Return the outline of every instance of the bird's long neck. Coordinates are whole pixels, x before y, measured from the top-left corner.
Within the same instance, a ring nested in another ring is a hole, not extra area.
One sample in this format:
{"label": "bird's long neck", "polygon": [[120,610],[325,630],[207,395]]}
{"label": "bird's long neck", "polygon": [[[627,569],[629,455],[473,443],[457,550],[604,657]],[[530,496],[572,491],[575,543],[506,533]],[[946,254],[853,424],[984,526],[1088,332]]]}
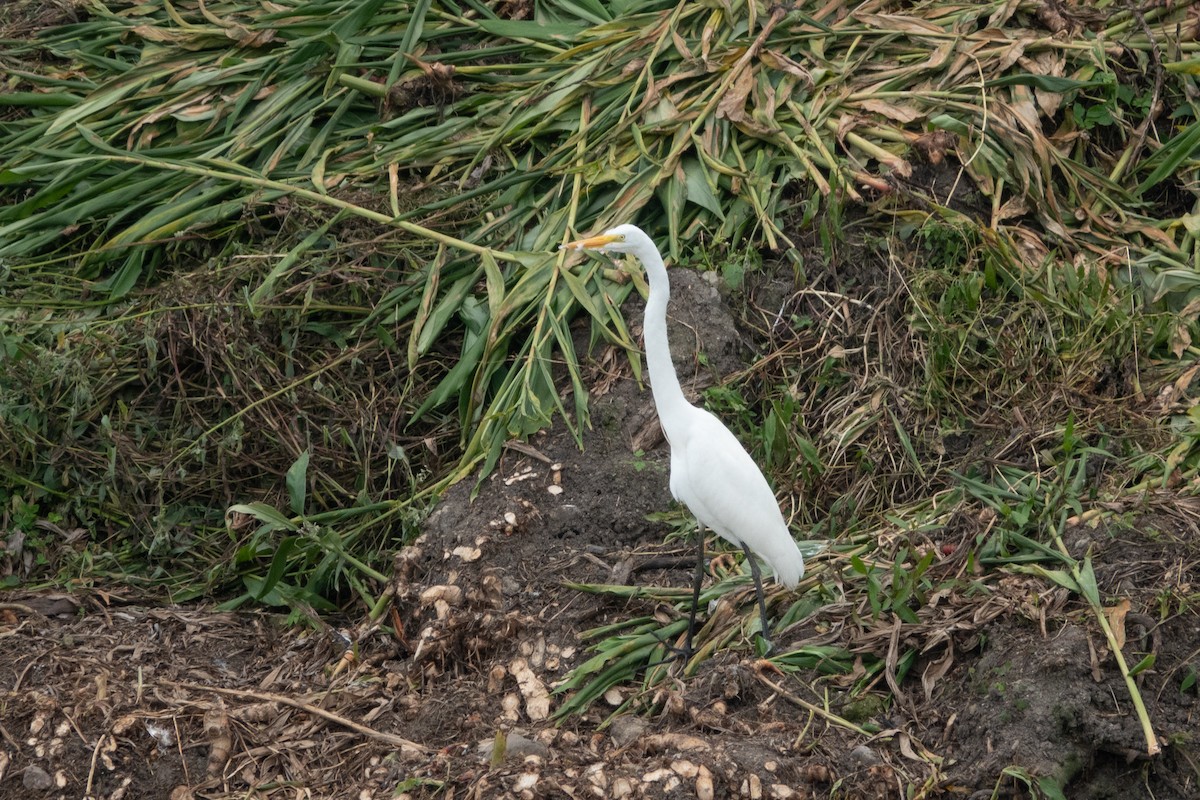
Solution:
{"label": "bird's long neck", "polygon": [[673,439],[673,429],[680,425],[687,408],[691,407],[683,394],[672,360],[667,335],[666,313],[670,295],[668,275],[661,256],[654,250],[641,258],[649,280],[649,295],[645,309],[643,328],[650,382],[655,403],[663,430],[669,442]]}

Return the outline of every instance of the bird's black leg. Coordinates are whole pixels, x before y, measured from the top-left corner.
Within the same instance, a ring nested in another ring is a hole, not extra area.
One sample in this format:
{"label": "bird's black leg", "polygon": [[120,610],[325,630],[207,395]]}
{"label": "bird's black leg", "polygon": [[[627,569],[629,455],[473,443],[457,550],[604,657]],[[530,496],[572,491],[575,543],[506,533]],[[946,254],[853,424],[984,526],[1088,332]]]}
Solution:
{"label": "bird's black leg", "polygon": [[765,597],[763,588],[760,568],[755,558],[747,546],[743,544],[746,560],[750,567],[755,586],[756,596],[760,613],[761,627],[761,634],[769,652],[771,648],[770,633],[765,603]]}
{"label": "bird's black leg", "polygon": [[[665,648],[671,652],[673,656],[680,659],[682,664],[686,665],[693,653],[693,641],[696,625],[697,611],[705,564],[705,528],[700,524],[696,535],[698,540],[697,557],[693,587],[693,594],[688,623],[685,645],[682,649],[674,646],[659,638]],[[647,666],[655,666],[661,662],[657,662]]]}
{"label": "bird's black leg", "polygon": [[697,559],[694,576],[692,600],[684,652],[684,662],[691,658],[697,611],[704,573],[705,561],[705,527],[699,523],[697,534],[698,545],[697,550]]}

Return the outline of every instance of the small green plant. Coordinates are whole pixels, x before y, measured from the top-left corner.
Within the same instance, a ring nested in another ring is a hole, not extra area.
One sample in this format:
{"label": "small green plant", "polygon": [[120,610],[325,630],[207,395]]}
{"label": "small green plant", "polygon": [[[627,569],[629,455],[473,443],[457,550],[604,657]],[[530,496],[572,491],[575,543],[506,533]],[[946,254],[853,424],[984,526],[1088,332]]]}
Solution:
{"label": "small green plant", "polygon": [[992,800],[1009,796],[1008,788],[1003,785],[1006,777],[1024,785],[1035,800],[1067,800],[1057,780],[1049,776],[1035,776],[1023,767],[1015,766],[1009,766],[1004,768],[998,778],[992,794]]}
{"label": "small green plant", "polygon": [[[584,711],[610,687],[638,682],[648,691],[668,679],[685,635],[692,596],[692,588],[582,584],[567,584],[576,590],[618,598],[628,602],[643,600],[671,605],[676,612],[672,615],[640,616],[581,633],[581,638],[590,642],[591,657],[572,671],[556,692],[570,695],[555,713],[561,718]],[[694,675],[700,664],[719,651],[754,639],[760,624],[749,570],[742,566],[739,570],[714,574],[715,580],[700,593],[700,608],[712,610],[699,618],[694,643],[695,650],[688,661],[679,665],[683,675]],[[814,669],[823,674],[846,674],[853,670],[854,655],[840,648],[802,647],[770,657],[783,670]],[[774,625],[782,628],[820,608],[821,601],[814,596],[802,596],[781,613],[773,610]],[[767,606],[777,609],[789,593],[776,588],[767,590]],[[645,710],[650,694],[642,693],[626,702]],[[682,529],[672,535],[682,535]]]}
{"label": "small green plant", "polygon": [[[43,514],[39,503],[26,501],[24,494],[18,492],[10,495],[0,488],[0,509],[0,532],[4,533],[22,556],[31,560],[30,566],[38,571],[40,580],[46,578],[45,569],[54,565],[53,539],[47,536],[46,531],[55,529],[62,520],[61,516],[54,512]],[[25,571],[25,564],[10,564],[13,569],[12,573],[4,577],[3,585],[10,588],[22,584],[21,576]],[[5,547],[5,555],[12,558]],[[6,544],[0,539],[0,545]],[[42,526],[39,522],[48,523]]]}
{"label": "small green plant", "polygon": [[1140,90],[1123,83],[1119,83],[1111,72],[1099,72],[1092,88],[1080,91],[1070,105],[1071,115],[1076,125],[1085,131],[1101,127],[1122,126],[1131,127],[1146,118],[1154,101],[1154,93],[1150,87]]}
{"label": "small green plant", "polygon": [[1058,555],[1045,541],[1047,534],[1052,536],[1065,514],[1083,515],[1085,502],[1089,504],[1096,497],[1097,487],[1089,478],[1092,463],[1114,459],[1103,438],[1097,446],[1089,446],[1077,432],[1076,420],[1070,415],[1062,428],[1059,447],[1045,452],[1044,470],[1037,472],[1010,467],[996,467],[990,480],[969,476],[957,476],[965,489],[999,514],[1002,523],[979,551],[984,563],[1025,563],[1037,561],[1057,561]]}
{"label": "small green plant", "polygon": [[931,551],[927,552],[914,564],[908,564],[910,554],[907,548],[902,548],[895,556],[890,569],[890,579],[886,583],[879,578],[885,573],[883,569],[869,565],[859,557],[853,555],[850,560],[851,570],[863,577],[868,601],[874,619],[894,614],[905,622],[919,623],[916,611],[923,606],[932,587],[925,575],[936,555]]}
{"label": "small green plant", "polygon": [[404,793],[419,789],[428,789],[439,790],[444,787],[446,782],[431,778],[414,776],[401,781],[393,788],[393,796],[397,797]]}
{"label": "small green plant", "polygon": [[1200,694],[1200,685],[1198,685],[1198,676],[1200,672],[1195,664],[1188,664],[1184,672],[1184,675],[1180,683],[1179,690],[1182,693],[1193,692],[1191,693]]}
{"label": "small green plant", "polygon": [[353,553],[354,543],[361,528],[352,524],[355,510],[305,516],[309,476],[309,454],[306,450],[288,469],[285,479],[290,515],[262,502],[233,505],[227,513],[230,536],[236,536],[243,520],[255,520],[258,525],[237,549],[234,561],[239,570],[245,592],[222,603],[222,609],[234,609],[249,601],[290,608],[297,619],[306,619],[314,612],[328,612],[338,607],[330,600],[349,588],[374,615],[381,608],[369,581],[380,587],[388,578]]}

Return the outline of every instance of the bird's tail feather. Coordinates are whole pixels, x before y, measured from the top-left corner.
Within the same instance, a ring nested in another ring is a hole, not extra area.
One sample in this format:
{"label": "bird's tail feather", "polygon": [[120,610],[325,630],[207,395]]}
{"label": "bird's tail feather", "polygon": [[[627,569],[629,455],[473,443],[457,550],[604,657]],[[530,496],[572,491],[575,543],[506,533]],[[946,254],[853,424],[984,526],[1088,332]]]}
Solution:
{"label": "bird's tail feather", "polygon": [[776,582],[790,589],[794,589],[804,575],[805,569],[803,557],[794,541],[789,536],[786,542],[781,541],[771,547],[769,552],[759,552],[760,557],[772,568]]}

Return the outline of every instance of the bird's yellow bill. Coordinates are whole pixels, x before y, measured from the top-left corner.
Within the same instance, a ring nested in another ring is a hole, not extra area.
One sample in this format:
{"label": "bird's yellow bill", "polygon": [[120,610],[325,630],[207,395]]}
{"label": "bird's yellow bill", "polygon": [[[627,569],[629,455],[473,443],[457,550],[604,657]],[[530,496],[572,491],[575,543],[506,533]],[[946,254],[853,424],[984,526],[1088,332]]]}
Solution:
{"label": "bird's yellow bill", "polygon": [[574,241],[561,245],[561,249],[596,249],[620,240],[622,237],[617,235],[605,234]]}

